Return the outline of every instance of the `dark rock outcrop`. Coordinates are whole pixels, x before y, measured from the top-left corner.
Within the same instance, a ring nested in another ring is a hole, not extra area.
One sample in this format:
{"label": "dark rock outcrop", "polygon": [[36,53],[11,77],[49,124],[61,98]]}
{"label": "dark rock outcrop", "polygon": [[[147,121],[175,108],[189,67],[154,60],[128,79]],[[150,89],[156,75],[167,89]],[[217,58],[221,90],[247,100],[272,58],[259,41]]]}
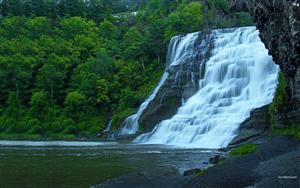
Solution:
{"label": "dark rock outcrop", "polygon": [[139,120],[140,124],[144,129],[147,132],[151,131],[155,125],[162,121],[162,120],[167,119],[173,116],[181,105],[183,99],[186,99],[194,94],[197,90],[197,86],[192,83],[196,81],[192,76],[191,66],[190,68],[188,64],[172,67],[167,70],[170,73],[169,77],[163,85],[155,98],[147,108]]}
{"label": "dark rock outcrop", "polygon": [[194,175],[192,176],[196,175],[196,174],[201,172],[201,169],[197,168],[189,170],[183,172],[183,176],[189,176]]}
{"label": "dark rock outcrop", "polygon": [[262,107],[254,110],[252,111],[250,117],[243,122],[240,126],[239,132],[238,136],[233,139],[230,144],[231,145],[235,145],[240,144],[251,139],[261,135],[265,133],[270,127],[268,116],[268,109],[269,105]]}
{"label": "dark rock outcrop", "polygon": [[276,115],[276,119],[284,124],[288,123],[289,124],[299,122],[300,118],[300,71],[299,67],[300,61],[300,0],[248,0],[247,2],[250,13],[256,23],[256,25],[260,32],[260,36],[273,58],[275,63],[279,65],[287,83],[286,91],[287,95],[287,104],[282,109],[280,113]]}
{"label": "dark rock outcrop", "polygon": [[220,162],[225,160],[225,158],[223,156],[217,155],[216,156],[209,158],[209,162],[213,164],[218,164]]}
{"label": "dark rock outcrop", "polygon": [[[212,38],[210,34],[212,32],[208,31],[206,32],[201,32],[197,38],[191,46],[190,53],[182,52],[187,54],[179,61],[181,62],[176,65],[171,66],[166,70],[169,74],[168,78],[162,86],[154,99],[148,106],[143,113],[139,119],[139,123],[142,128],[143,132],[148,132],[152,131],[155,126],[162,121],[170,118],[175,115],[178,109],[182,104],[182,102],[190,97],[196,93],[199,87],[198,82],[201,76],[200,65],[205,63],[210,55],[210,51],[212,47]],[[181,40],[181,37],[179,37],[175,40]]]}

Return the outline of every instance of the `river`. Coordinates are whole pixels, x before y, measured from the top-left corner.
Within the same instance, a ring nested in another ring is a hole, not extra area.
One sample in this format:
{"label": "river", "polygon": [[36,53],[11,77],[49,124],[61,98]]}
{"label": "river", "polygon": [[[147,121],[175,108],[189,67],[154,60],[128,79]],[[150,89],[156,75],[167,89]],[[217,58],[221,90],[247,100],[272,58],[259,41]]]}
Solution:
{"label": "river", "polygon": [[182,174],[184,170],[195,168],[201,168],[208,165],[208,158],[216,154],[215,150],[190,149],[161,146],[162,145],[136,145],[129,143],[107,142],[71,142],[59,141],[53,142],[49,141],[41,142],[17,141],[0,141],[0,179],[1,187],[10,188],[54,188],[77,188],[90,187],[94,185],[99,185],[109,180],[122,176],[138,172],[142,173],[150,169],[154,169],[157,171],[170,167],[177,170]]}

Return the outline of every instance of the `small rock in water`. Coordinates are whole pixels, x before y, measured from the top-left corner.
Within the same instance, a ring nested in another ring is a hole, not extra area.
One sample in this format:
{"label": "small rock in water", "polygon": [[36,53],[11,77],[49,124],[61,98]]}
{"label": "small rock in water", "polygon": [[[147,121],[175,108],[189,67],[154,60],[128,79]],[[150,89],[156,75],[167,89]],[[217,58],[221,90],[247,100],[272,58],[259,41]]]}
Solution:
{"label": "small rock in water", "polygon": [[213,164],[217,164],[220,160],[221,159],[220,155],[216,155],[216,156],[209,158],[209,162]]}
{"label": "small rock in water", "polygon": [[103,133],[102,132],[98,132],[96,135],[96,138],[100,138],[101,137]]}
{"label": "small rock in water", "polygon": [[224,148],[218,149],[218,151],[223,152],[228,152],[230,149],[230,147],[226,147],[228,148]]}
{"label": "small rock in water", "polygon": [[189,170],[183,172],[183,176],[187,176],[194,175],[202,171],[200,170],[202,169],[195,168],[197,169],[193,169]]}

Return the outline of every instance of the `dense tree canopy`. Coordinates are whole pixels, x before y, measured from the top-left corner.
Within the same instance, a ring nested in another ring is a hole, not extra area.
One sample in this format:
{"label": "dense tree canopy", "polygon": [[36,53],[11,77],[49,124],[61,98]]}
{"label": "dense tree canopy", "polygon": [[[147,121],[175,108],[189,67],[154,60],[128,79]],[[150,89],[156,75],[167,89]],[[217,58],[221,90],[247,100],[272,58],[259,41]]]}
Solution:
{"label": "dense tree canopy", "polygon": [[[204,1],[143,0],[125,1],[89,0],[1,0],[0,5],[0,127],[0,138],[11,134],[40,136],[58,138],[72,138],[76,136],[95,136],[111,118],[115,129],[125,117],[133,112],[151,91],[160,78],[164,65],[164,60],[167,44],[172,36],[209,28],[238,26],[251,24],[248,13],[243,12],[235,13],[229,13],[228,2],[224,0]],[[131,11],[138,11],[134,15]]]}

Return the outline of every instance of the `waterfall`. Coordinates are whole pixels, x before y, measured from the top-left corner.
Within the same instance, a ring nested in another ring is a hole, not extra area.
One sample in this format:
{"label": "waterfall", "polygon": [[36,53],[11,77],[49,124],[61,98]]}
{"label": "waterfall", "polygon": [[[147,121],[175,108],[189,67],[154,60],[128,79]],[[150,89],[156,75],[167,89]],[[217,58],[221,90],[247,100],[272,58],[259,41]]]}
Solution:
{"label": "waterfall", "polygon": [[102,133],[106,133],[110,131],[111,131],[112,121],[113,120],[110,120],[105,130],[102,131]]}
{"label": "waterfall", "polygon": [[[219,148],[226,147],[235,136],[237,136],[239,125],[249,117],[252,110],[263,106],[272,102],[277,84],[278,66],[274,64],[259,36],[255,27],[244,27],[240,28],[213,30],[210,35],[213,41],[213,47],[207,61],[201,64],[199,70],[204,72],[198,81],[199,90],[194,95],[184,102],[175,115],[169,119],[163,121],[157,125],[152,132],[144,134],[136,138],[134,142],[146,144],[163,144],[187,147],[206,148]],[[181,63],[180,58],[188,55],[184,53],[173,53],[170,59],[176,62],[171,62],[170,66]],[[185,40],[186,43],[193,43],[196,38],[190,37]],[[189,34],[193,36],[199,36],[196,34]],[[176,46],[176,41],[172,43]]]}

